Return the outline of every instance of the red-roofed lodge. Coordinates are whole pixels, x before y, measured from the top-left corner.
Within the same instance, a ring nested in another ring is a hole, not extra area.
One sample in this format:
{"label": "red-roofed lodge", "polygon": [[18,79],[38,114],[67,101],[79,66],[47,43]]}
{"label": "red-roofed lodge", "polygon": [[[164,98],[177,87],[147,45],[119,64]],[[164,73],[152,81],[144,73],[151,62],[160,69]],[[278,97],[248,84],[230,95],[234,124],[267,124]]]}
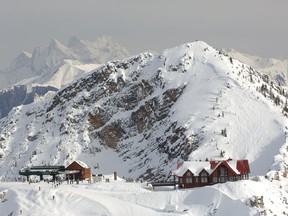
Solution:
{"label": "red-roofed lodge", "polygon": [[248,160],[235,160],[229,159],[227,160],[222,160],[200,161],[187,161],[177,164],[177,168],[172,174],[178,178],[178,182],[179,188],[189,188],[198,187],[220,183],[223,183],[229,181],[235,181],[244,179],[248,179],[250,171]]}

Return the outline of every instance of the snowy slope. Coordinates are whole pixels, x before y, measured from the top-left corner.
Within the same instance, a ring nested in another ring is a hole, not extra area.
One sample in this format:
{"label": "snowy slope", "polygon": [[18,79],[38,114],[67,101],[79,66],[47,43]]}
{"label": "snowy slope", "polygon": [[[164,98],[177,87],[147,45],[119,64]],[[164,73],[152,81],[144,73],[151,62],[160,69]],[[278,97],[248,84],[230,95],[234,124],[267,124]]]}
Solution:
{"label": "snowy slope", "polygon": [[287,58],[265,58],[253,55],[251,55],[239,52],[233,49],[222,50],[230,56],[241,61],[246,64],[250,65],[251,66],[255,69],[264,73],[268,75],[275,81],[281,83],[281,85],[283,85],[287,86],[288,80],[288,62]]}
{"label": "snowy slope", "polygon": [[[245,180],[200,188],[181,190],[174,190],[170,188],[158,188],[154,191],[148,190],[145,183],[128,183],[124,181],[114,181],[112,180],[108,183],[103,182],[92,184],[85,182],[78,185],[70,185],[64,182],[56,188],[52,184],[42,183],[0,183],[0,206],[1,214],[8,215],[12,213],[15,215],[21,214],[27,216],[41,215],[46,216],[50,215],[77,216],[99,215],[104,216],[134,216],[159,215],[175,216],[179,215],[192,216],[214,215],[217,216],[229,216],[232,214],[238,216],[256,216],[266,212],[266,215],[283,215],[287,214],[287,193],[279,189],[279,184],[264,179],[260,179],[256,181]],[[253,206],[253,200],[263,197],[263,206]]]}
{"label": "snowy slope", "polygon": [[22,80],[18,82],[14,85],[29,85],[33,84],[33,85],[37,84],[43,86],[51,86],[55,88],[59,89],[68,84],[74,80],[80,77],[84,74],[91,71],[96,68],[100,66],[100,64],[84,64],[79,62],[75,60],[64,60],[62,64],[59,64],[49,70],[49,73],[45,73],[41,75],[32,77],[31,78]]}

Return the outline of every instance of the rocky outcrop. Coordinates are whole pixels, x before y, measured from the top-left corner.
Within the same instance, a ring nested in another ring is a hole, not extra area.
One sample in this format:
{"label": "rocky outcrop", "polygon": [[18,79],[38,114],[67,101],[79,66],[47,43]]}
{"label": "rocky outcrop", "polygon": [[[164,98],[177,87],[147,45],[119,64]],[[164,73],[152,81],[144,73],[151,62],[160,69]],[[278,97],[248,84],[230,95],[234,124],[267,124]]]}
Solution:
{"label": "rocky outcrop", "polygon": [[2,118],[8,115],[8,114],[13,108],[17,106],[29,104],[34,102],[36,98],[42,97],[43,96],[48,92],[56,92],[57,90],[56,88],[48,86],[29,86],[19,85],[21,86],[16,86],[0,91],[0,102],[1,100],[0,107],[0,118]]}
{"label": "rocky outcrop", "polygon": [[100,131],[97,133],[98,137],[100,140],[101,144],[102,144],[110,148],[116,149],[117,147],[117,145],[121,140],[125,134],[125,132],[121,127],[120,123],[116,122],[113,122],[113,123],[105,127]]}

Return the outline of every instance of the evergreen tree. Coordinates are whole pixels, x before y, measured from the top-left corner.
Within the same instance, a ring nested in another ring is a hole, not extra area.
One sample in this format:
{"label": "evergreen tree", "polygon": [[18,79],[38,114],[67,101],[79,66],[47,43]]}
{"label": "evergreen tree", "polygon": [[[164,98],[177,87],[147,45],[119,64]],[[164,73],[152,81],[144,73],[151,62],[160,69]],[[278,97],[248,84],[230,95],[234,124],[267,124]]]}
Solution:
{"label": "evergreen tree", "polygon": [[222,136],[227,137],[227,132],[226,128],[225,128],[221,130],[221,135],[224,135]]}

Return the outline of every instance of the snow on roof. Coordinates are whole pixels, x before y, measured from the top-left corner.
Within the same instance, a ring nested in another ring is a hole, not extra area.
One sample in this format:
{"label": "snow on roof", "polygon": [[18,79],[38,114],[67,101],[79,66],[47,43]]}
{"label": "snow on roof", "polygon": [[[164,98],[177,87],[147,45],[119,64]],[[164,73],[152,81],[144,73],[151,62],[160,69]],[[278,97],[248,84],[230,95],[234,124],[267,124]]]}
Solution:
{"label": "snow on roof", "polygon": [[[180,166],[177,170],[173,171],[173,174],[178,176],[182,176],[189,170],[196,176],[200,175],[199,174],[203,169],[208,172],[209,175],[213,172],[222,164],[227,165],[234,173],[238,175],[239,174],[248,173],[250,172],[249,167],[249,165],[245,167],[239,165],[240,162],[243,163],[243,161],[247,164],[248,164],[248,160],[234,160],[228,159],[230,160],[224,160],[214,161],[216,160],[210,161],[185,161],[182,166]],[[241,170],[238,170],[240,166]]]}
{"label": "snow on roof", "polygon": [[215,170],[221,165],[224,164],[225,166],[225,164],[229,167],[230,167],[232,171],[236,174],[240,174],[238,170],[237,169],[237,162],[238,162],[237,160],[233,160],[229,159],[230,160],[215,161],[211,161],[216,163],[216,165],[213,169],[213,170],[210,174]]}
{"label": "snow on roof", "polygon": [[236,160],[228,160],[227,163],[230,167],[236,174],[240,174],[239,170],[237,168],[238,161]]}
{"label": "snow on roof", "polygon": [[188,170],[190,170],[193,174],[197,176],[204,168],[210,175],[209,169],[210,171],[210,162],[208,161],[185,161],[181,167],[180,167],[175,171],[174,172],[175,175],[180,176],[184,175],[184,173]]}
{"label": "snow on roof", "polygon": [[85,168],[89,168],[89,166],[85,163],[82,161],[78,160],[74,162],[78,163],[81,167]]}

